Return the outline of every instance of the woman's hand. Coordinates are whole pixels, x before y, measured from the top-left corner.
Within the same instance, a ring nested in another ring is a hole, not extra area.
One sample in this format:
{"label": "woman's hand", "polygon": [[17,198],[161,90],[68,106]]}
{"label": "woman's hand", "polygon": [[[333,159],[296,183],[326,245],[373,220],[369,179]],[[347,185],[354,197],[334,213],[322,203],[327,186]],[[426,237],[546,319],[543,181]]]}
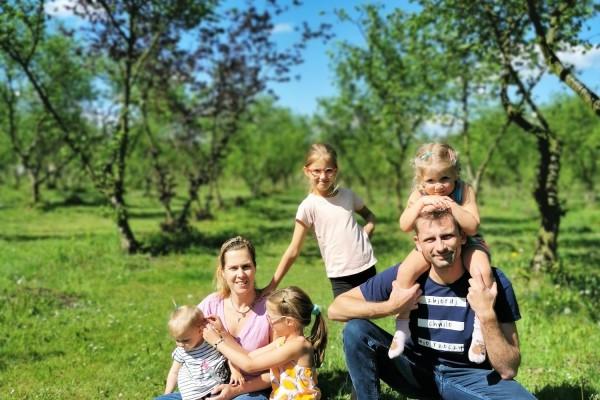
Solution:
{"label": "woman's hand", "polygon": [[225,330],[224,326],[222,322],[218,316],[214,315],[211,315],[205,318],[205,319],[208,324],[208,326],[211,326],[219,332],[219,333]]}
{"label": "woman's hand", "polygon": [[209,324],[203,329],[203,337],[205,341],[209,344],[214,346],[216,343],[222,340],[222,337],[220,333],[216,328]]}

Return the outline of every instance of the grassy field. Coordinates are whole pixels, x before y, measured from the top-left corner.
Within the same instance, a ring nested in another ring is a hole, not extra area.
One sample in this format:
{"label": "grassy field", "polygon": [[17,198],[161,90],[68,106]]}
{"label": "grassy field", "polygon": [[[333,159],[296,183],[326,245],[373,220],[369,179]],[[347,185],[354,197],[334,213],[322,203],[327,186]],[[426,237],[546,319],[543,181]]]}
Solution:
{"label": "grassy field", "polygon": [[[0,188],[0,266],[0,399],[150,399],[162,393],[174,343],[169,337],[165,326],[175,298],[179,304],[196,304],[211,291],[218,248],[224,240],[240,233],[254,242],[258,253],[258,285],[267,284],[292,234],[295,209],[305,193],[300,189],[281,193],[267,199],[247,200],[241,208],[231,206],[217,212],[214,219],[196,223],[197,232],[191,245],[158,237],[155,233],[162,214],[160,208],[143,196],[131,195],[133,229],[140,239],[172,252],[159,256],[144,255],[126,256],[120,253],[116,230],[101,202],[89,195],[83,205],[66,207],[59,195],[46,192],[45,206],[32,208],[22,205],[27,194]],[[500,200],[482,202],[483,231],[493,253],[494,263],[505,271],[515,286],[523,318],[518,324],[523,360],[517,379],[541,399],[600,399],[600,315],[598,311],[600,264],[600,211],[573,198],[567,203],[568,213],[562,222],[559,249],[562,265],[558,280],[546,275],[530,275],[528,267],[539,222],[535,206],[530,199],[508,193]],[[399,232],[394,202],[381,194],[371,208],[379,218],[373,243],[380,271],[402,259],[411,248],[410,235]],[[314,237],[308,238],[302,255],[281,285],[297,285],[306,289],[314,301],[326,308],[333,298]],[[349,399],[341,342],[341,323],[329,322],[330,339],[324,366],[318,372],[324,399]],[[392,318],[379,322],[391,331]],[[397,394],[387,391],[384,399],[400,398]],[[233,194],[226,202],[233,205]]]}

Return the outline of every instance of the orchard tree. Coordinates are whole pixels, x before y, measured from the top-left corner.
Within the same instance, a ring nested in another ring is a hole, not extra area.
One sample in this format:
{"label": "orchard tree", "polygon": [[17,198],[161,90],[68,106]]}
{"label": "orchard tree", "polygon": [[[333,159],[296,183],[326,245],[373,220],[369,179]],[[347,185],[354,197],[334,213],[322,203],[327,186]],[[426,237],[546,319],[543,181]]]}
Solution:
{"label": "orchard tree", "polygon": [[600,42],[596,39],[596,43],[592,42],[591,37],[586,37],[585,28],[589,28],[589,21],[600,13],[600,4],[591,0],[581,1],[547,1],[525,0],[530,23],[533,29],[540,50],[549,69],[562,81],[600,117],[600,99],[596,93],[589,88],[577,76],[569,64],[561,60],[560,51],[577,51],[584,52],[593,48],[600,49]]}
{"label": "orchard tree", "polygon": [[[319,99],[319,105],[321,112],[314,117],[314,124],[319,136],[318,140],[332,145],[338,154],[338,162],[340,166],[340,171],[338,175],[349,187],[353,187],[357,181],[366,191],[366,199],[369,204],[374,202],[374,190],[383,185],[380,177],[388,177],[389,166],[381,161],[381,155],[374,145],[369,122],[371,113],[365,111],[365,105],[359,105],[348,101],[348,96],[335,97]],[[382,186],[389,191],[385,194],[396,200],[397,196],[395,191],[387,183]],[[368,151],[364,151],[365,146],[369,146]],[[376,111],[372,110],[372,114],[376,116]]]}
{"label": "orchard tree", "polygon": [[[266,3],[264,9],[255,8],[252,2],[247,2],[246,8],[235,7],[223,10],[221,19],[214,21],[207,20],[203,28],[194,33],[194,45],[179,53],[173,62],[164,61],[153,65],[148,73],[152,78],[144,89],[144,102],[154,112],[142,114],[146,120],[171,120],[172,124],[159,132],[148,129],[153,123],[144,123],[149,139],[158,192],[167,212],[167,220],[162,226],[167,230],[186,230],[189,226],[189,217],[194,203],[198,204],[200,214],[204,216],[210,215],[210,205],[213,194],[219,197],[219,180],[225,167],[225,160],[232,148],[232,141],[239,133],[242,125],[252,124],[253,117],[249,107],[264,94],[269,93],[268,82],[284,82],[290,79],[290,71],[296,65],[303,62],[302,53],[308,41],[319,38],[328,39],[328,27],[323,24],[314,30],[306,24],[300,29],[298,40],[288,47],[279,48],[273,36],[274,17],[288,11],[292,7],[280,5],[273,1]],[[179,150],[178,167],[187,180],[186,195],[180,213],[173,212],[170,202],[175,192],[173,180],[174,168],[169,163],[169,146],[174,146]],[[202,186],[209,186],[209,193],[204,204],[200,202],[199,191]]]}
{"label": "orchard tree", "polygon": [[[470,46],[480,61],[489,67],[489,75],[497,77],[499,84],[499,98],[508,118],[524,132],[535,137],[539,156],[539,163],[537,169],[537,179],[534,195],[541,216],[541,226],[538,232],[535,252],[531,264],[532,269],[548,271],[557,265],[557,240],[561,217],[564,213],[558,194],[558,183],[562,148],[561,142],[529,90],[538,75],[530,72],[544,70],[545,65],[538,53],[528,14],[521,1],[508,1],[500,5],[484,2],[471,2],[447,1],[440,5],[438,2],[422,0],[423,13],[432,16],[432,22],[438,29],[439,35],[453,38],[464,46]],[[582,19],[570,18],[581,13],[562,14],[562,24],[559,29],[564,44],[578,30],[570,29],[580,23]],[[574,7],[585,8],[589,2],[577,2]]]}
{"label": "orchard tree", "polygon": [[600,170],[600,162],[597,157],[600,152],[600,121],[592,110],[577,97],[564,95],[555,98],[552,103],[547,106],[547,113],[552,124],[563,139],[564,146],[565,174],[563,180],[571,185],[575,182],[579,182],[590,202],[595,203],[597,196],[596,192],[598,187],[598,174]]}
{"label": "orchard tree", "polygon": [[[32,204],[40,202],[40,188],[43,183],[50,182],[76,157],[75,153],[69,150],[54,120],[48,113],[32,90],[31,86],[21,70],[17,68],[14,62],[0,54],[0,75],[3,79],[0,83],[0,100],[4,105],[4,122],[1,128],[9,139],[11,149],[30,180]],[[92,94],[89,78],[84,69],[71,65],[69,61],[74,54],[72,42],[61,36],[52,36],[39,44],[38,56],[36,60],[38,72],[44,71],[43,81],[46,93],[59,104],[65,116],[69,111],[72,122],[79,121],[80,108],[78,103],[91,98]],[[70,80],[60,83],[64,73],[69,73]],[[60,64],[53,61],[57,58],[66,60]]]}
{"label": "orchard tree", "polygon": [[[454,138],[458,134],[455,147],[460,150],[464,176],[478,193],[487,167],[498,150],[512,123],[511,119],[504,115],[502,124],[496,124],[481,136],[475,137],[470,130],[472,122],[481,119],[486,113],[493,112],[493,107],[502,108],[498,94],[501,86],[497,77],[501,72],[501,67],[493,53],[487,53],[473,43],[472,34],[462,25],[466,22],[459,19],[457,23],[446,25],[439,13],[432,11],[435,7],[414,14],[409,21],[410,27],[426,36],[426,43],[438,51],[430,53],[435,56],[427,59],[428,71],[436,71],[446,77],[443,87],[435,88],[443,97],[443,107],[439,107],[439,125],[448,129],[448,135]],[[523,91],[530,95],[543,75],[543,69],[535,74],[524,83]],[[481,142],[477,152],[473,151],[473,140]],[[525,100],[521,97],[518,106],[522,106]],[[470,19],[468,24],[475,23]]]}
{"label": "orchard tree", "polygon": [[[248,1],[246,10],[231,8],[233,19],[229,20],[215,13],[218,1],[203,1],[75,0],[65,7],[83,21],[76,30],[62,27],[61,32],[76,39],[82,45],[72,63],[84,66],[94,75],[93,81],[101,89],[96,103],[108,116],[102,126],[97,127],[103,135],[103,141],[91,147],[87,124],[73,124],[71,116],[64,113],[60,101],[50,95],[43,80],[44,72],[37,62],[39,44],[46,41],[49,16],[44,12],[44,1],[18,0],[0,2],[0,49],[23,70],[66,143],[78,157],[89,178],[112,207],[121,239],[121,247],[128,252],[138,251],[141,247],[130,226],[126,192],[128,164],[143,131],[132,128],[143,119],[142,102],[149,97],[143,93],[159,79],[172,80],[184,87],[182,94],[192,99],[192,106],[171,110],[181,116],[176,133],[189,139],[187,149],[197,149],[202,156],[190,161],[188,198],[179,219],[185,220],[199,187],[210,180],[215,181],[222,167],[218,164],[227,153],[229,141],[237,129],[237,122],[251,98],[266,87],[267,75],[288,80],[289,67],[301,61],[302,43],[289,52],[277,50],[270,36],[273,26],[272,15],[258,10]],[[301,40],[316,38],[319,34],[305,29]],[[268,1],[277,13],[285,11],[274,1]],[[185,48],[185,42],[196,40],[194,49]],[[56,84],[70,79],[69,73],[65,73]],[[86,115],[101,114],[95,110],[86,110]],[[53,61],[59,63],[66,61],[61,58]]]}
{"label": "orchard tree", "polygon": [[[489,185],[484,185],[480,179],[479,193],[484,192],[487,187],[492,187],[494,194],[504,199],[504,204],[508,205],[515,191],[520,196],[529,192],[529,188],[536,183],[535,169],[539,155],[533,136],[523,134],[519,127],[512,123],[508,123],[504,109],[495,105],[487,107],[482,105],[477,111],[476,116],[472,116],[469,123],[470,148],[473,164],[477,166],[476,175],[482,168],[485,172],[482,178]],[[463,141],[462,132],[459,131],[447,139],[458,148]],[[499,145],[495,149],[492,157],[490,157],[490,141],[500,141]],[[478,196],[479,201],[485,200],[486,196]],[[461,148],[461,165],[463,155]]]}
{"label": "orchard tree", "polygon": [[293,115],[289,109],[276,106],[273,100],[268,98],[264,98],[249,109],[247,120],[243,121],[239,134],[232,146],[232,151],[227,160],[228,170],[234,178],[241,178],[248,187],[253,197],[261,196],[265,191],[265,184],[270,183],[272,188],[279,183],[287,184],[288,177],[295,173],[300,174],[304,155],[309,145],[309,127],[306,117]]}
{"label": "orchard tree", "polygon": [[97,71],[99,78],[104,79],[108,89],[104,100],[115,103],[114,125],[108,141],[103,163],[102,189],[115,211],[117,223],[121,236],[122,248],[129,252],[134,252],[138,250],[139,245],[129,224],[128,208],[125,200],[127,164],[128,158],[132,151],[132,125],[139,120],[140,100],[139,94],[145,83],[147,69],[165,62],[175,62],[179,53],[177,45],[185,34],[199,27],[203,21],[214,17],[213,12],[216,2],[174,1],[105,0],[95,1],[80,0],[71,7],[72,11],[88,23],[81,31],[82,38],[85,42],[89,57],[100,67]]}
{"label": "orchard tree", "polygon": [[[402,195],[404,188],[403,171],[408,162],[409,147],[439,103],[441,90],[447,79],[438,69],[428,67],[437,57],[435,47],[429,46],[427,29],[434,29],[426,26],[421,30],[412,29],[409,23],[412,16],[398,9],[384,16],[385,7],[378,5],[366,5],[358,8],[359,17],[355,18],[343,10],[337,12],[341,21],[354,23],[363,36],[364,45],[341,41],[332,56],[337,78],[336,83],[340,93],[341,101],[352,109],[353,120],[342,122],[348,128],[361,131],[359,142],[352,145],[370,152],[379,160],[384,160],[388,168],[387,177],[391,182],[398,209],[404,209],[404,200]],[[366,165],[361,166],[366,172],[371,168]],[[333,115],[324,117],[333,119]]]}
{"label": "orchard tree", "polygon": [[[1,3],[0,32],[0,49],[23,70],[44,106],[73,152],[77,154],[80,161],[94,185],[105,197],[113,209],[121,238],[121,247],[128,252],[139,251],[139,245],[130,226],[124,186],[128,156],[130,152],[130,124],[135,112],[134,90],[139,82],[141,73],[156,55],[168,52],[169,47],[159,48],[162,43],[173,43],[167,39],[179,35],[181,30],[195,25],[210,12],[208,2],[159,1],[90,1],[82,0],[73,2],[68,8],[86,22],[77,34],[72,30],[63,29],[63,34],[75,37],[83,46],[69,63],[62,57],[52,60],[54,64],[72,64],[82,67],[86,63],[87,69],[93,72],[98,80],[105,83],[107,91],[104,101],[115,104],[114,122],[103,143],[96,147],[88,146],[87,134],[82,125],[72,124],[72,115],[64,112],[61,99],[53,97],[43,77],[48,73],[38,62],[40,44],[47,40],[48,20],[43,1],[18,0]],[[71,79],[69,71],[65,71],[56,84],[60,86]]]}

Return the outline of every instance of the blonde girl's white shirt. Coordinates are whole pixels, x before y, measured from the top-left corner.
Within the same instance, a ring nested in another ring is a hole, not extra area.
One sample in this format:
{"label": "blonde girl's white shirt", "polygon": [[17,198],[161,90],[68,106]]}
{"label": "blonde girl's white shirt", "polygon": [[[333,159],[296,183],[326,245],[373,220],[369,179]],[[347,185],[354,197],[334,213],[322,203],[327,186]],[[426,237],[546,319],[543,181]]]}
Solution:
{"label": "blonde girl's white shirt", "polygon": [[364,201],[350,189],[341,188],[335,196],[327,198],[310,193],[303,201],[298,208],[296,219],[308,227],[314,230],[326,269],[327,277],[332,278],[343,277],[359,273],[376,264],[376,259],[368,236],[361,225],[356,221],[355,212],[364,207]]}

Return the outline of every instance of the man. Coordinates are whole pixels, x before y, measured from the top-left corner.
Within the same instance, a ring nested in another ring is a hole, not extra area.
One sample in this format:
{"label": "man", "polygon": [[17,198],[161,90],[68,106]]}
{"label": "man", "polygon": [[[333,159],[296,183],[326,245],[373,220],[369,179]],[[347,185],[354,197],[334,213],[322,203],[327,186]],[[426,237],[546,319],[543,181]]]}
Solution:
{"label": "man", "polygon": [[[445,210],[422,214],[416,221],[414,241],[418,249],[431,265],[429,272],[422,275],[411,289],[401,289],[393,282],[396,276],[398,265],[380,273],[363,284],[337,297],[328,309],[329,319],[348,322],[343,331],[345,358],[358,400],[380,399],[380,379],[396,390],[411,398],[434,399],[535,399],[533,395],[514,380],[520,363],[520,355],[517,330],[515,322],[520,319],[518,305],[510,282],[501,271],[494,269],[495,282],[491,288],[486,288],[481,275],[475,266],[470,277],[461,260],[461,246],[467,238],[450,212]],[[407,341],[404,353],[398,358],[390,359],[387,352],[393,336],[366,319],[391,316],[412,309],[410,320],[411,338]],[[474,313],[478,316],[482,327],[488,358],[483,364],[469,362],[468,353],[473,327]]]}

